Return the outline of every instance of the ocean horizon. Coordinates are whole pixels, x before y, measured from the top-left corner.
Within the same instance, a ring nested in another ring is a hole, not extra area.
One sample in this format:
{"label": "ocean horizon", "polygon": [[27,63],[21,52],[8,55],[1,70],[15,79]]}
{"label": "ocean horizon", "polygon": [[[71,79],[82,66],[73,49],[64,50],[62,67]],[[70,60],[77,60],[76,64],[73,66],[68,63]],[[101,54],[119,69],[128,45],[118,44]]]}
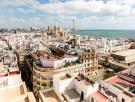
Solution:
{"label": "ocean horizon", "polygon": [[111,39],[120,38],[128,38],[135,39],[135,30],[109,30],[101,29],[103,30],[99,29],[92,29],[94,30],[91,29],[89,30],[77,30],[73,33],[76,34],[81,35],[85,35],[90,37],[105,38]]}

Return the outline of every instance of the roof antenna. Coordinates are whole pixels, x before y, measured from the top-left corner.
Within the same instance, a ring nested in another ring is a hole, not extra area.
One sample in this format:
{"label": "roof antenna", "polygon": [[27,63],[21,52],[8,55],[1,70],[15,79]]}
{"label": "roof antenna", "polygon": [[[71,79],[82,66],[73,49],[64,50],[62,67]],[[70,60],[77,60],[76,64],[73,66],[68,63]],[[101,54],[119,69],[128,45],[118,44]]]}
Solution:
{"label": "roof antenna", "polygon": [[73,27],[72,31],[73,29],[73,33],[74,35],[75,28],[74,27],[75,19],[73,17]]}

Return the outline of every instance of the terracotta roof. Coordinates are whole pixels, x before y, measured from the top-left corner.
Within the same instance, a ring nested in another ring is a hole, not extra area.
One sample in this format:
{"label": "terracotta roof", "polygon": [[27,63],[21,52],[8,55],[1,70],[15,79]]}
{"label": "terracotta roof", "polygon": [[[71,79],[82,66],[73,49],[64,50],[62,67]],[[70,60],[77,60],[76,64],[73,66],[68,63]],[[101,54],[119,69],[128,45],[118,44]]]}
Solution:
{"label": "terracotta roof", "polygon": [[99,92],[97,90],[96,92],[91,94],[91,96],[95,98],[98,102],[107,102],[108,100],[108,98]]}
{"label": "terracotta roof", "polygon": [[114,85],[112,84],[116,84],[120,82],[121,83],[128,85],[129,87],[132,86],[133,86],[133,84],[127,81],[123,80],[122,79],[117,77],[114,77],[106,81],[109,82],[107,83]]}

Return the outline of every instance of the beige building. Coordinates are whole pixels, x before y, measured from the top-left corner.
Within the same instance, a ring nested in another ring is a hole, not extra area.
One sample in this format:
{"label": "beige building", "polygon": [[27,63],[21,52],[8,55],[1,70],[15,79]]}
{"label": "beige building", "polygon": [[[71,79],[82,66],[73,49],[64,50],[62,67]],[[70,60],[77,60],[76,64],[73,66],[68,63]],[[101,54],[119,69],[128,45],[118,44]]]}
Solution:
{"label": "beige building", "polygon": [[122,63],[129,64],[133,64],[135,61],[135,49],[130,49],[128,50],[116,52],[112,54],[113,59],[118,61]]}
{"label": "beige building", "polygon": [[70,31],[69,31],[65,28],[54,26],[48,26],[47,30],[46,31],[47,34],[50,35],[51,35],[57,38],[64,37],[68,37],[70,35]]}
{"label": "beige building", "polygon": [[35,63],[34,62],[33,69],[33,90],[34,94],[38,100],[39,96],[39,90],[47,89],[52,87],[53,85],[53,75],[57,73],[64,72],[76,73],[77,72],[84,72],[83,64],[72,65],[67,67],[55,68],[47,68],[40,66]]}
{"label": "beige building", "polygon": [[[5,61],[1,60],[0,63],[0,98],[1,102],[36,102],[36,100],[32,92],[28,92],[28,91],[24,82],[22,82],[21,75],[21,74],[18,67],[17,66],[10,66],[12,65],[14,65],[12,61],[11,62],[9,61],[6,59]],[[9,64],[9,62],[12,64],[9,66],[8,64],[7,66],[7,61]]]}
{"label": "beige building", "polygon": [[[74,62],[74,58],[72,55],[72,59],[71,61],[69,60],[71,56],[67,56],[66,54],[62,56],[63,57],[49,56],[42,56],[42,59],[38,59],[38,55],[37,57],[36,54],[31,55],[36,59],[37,59],[37,61],[33,63],[33,90],[34,94],[38,100],[39,96],[39,90],[47,89],[52,87],[53,85],[53,75],[55,75],[57,73],[64,72],[75,73],[80,72],[86,75],[92,74],[95,73],[99,74],[97,73],[98,71],[98,57],[96,53],[97,52],[92,53],[88,52],[84,52],[80,54],[82,55],[81,56],[79,60],[82,62],[80,63],[81,62],[76,62],[76,59]],[[64,65],[60,62],[64,62],[65,63]],[[57,62],[58,65],[56,66],[56,63],[53,62]],[[59,66],[60,65],[60,67],[56,67]],[[66,67],[65,65],[66,63]],[[66,58],[65,56],[66,55]],[[46,61],[43,61],[44,60]]]}
{"label": "beige building", "polygon": [[96,52],[95,51],[93,52],[85,51],[81,53],[80,59],[81,63],[82,63],[84,64],[85,72],[87,75],[93,74],[92,73],[97,71],[98,69],[98,56]]}
{"label": "beige building", "polygon": [[98,83],[97,83],[91,79],[90,79],[86,76],[84,76],[84,75],[80,73],[76,73],[74,74],[62,72],[62,73],[55,74],[53,77],[53,83],[54,81],[53,88],[48,89],[44,90],[41,90],[40,92],[41,102],[90,102],[88,101],[90,93],[96,92],[98,89]]}
{"label": "beige building", "polygon": [[21,82],[21,83],[10,86],[5,86],[7,87],[0,88],[0,98],[1,102],[36,102],[36,100],[32,92],[28,92],[26,86],[24,82]]}

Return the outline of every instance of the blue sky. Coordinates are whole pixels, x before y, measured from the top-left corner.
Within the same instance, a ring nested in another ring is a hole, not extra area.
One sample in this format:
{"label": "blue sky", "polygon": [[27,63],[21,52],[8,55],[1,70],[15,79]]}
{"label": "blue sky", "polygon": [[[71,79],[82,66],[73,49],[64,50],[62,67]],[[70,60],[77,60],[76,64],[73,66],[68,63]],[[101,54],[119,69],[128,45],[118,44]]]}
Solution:
{"label": "blue sky", "polygon": [[28,28],[32,26],[38,27],[43,27],[49,25],[57,25],[69,28],[73,27],[72,26],[72,20],[75,19],[75,28],[78,29],[135,29],[135,0],[97,0],[99,1],[93,0],[1,0],[0,5],[0,28],[4,27],[11,28]]}

